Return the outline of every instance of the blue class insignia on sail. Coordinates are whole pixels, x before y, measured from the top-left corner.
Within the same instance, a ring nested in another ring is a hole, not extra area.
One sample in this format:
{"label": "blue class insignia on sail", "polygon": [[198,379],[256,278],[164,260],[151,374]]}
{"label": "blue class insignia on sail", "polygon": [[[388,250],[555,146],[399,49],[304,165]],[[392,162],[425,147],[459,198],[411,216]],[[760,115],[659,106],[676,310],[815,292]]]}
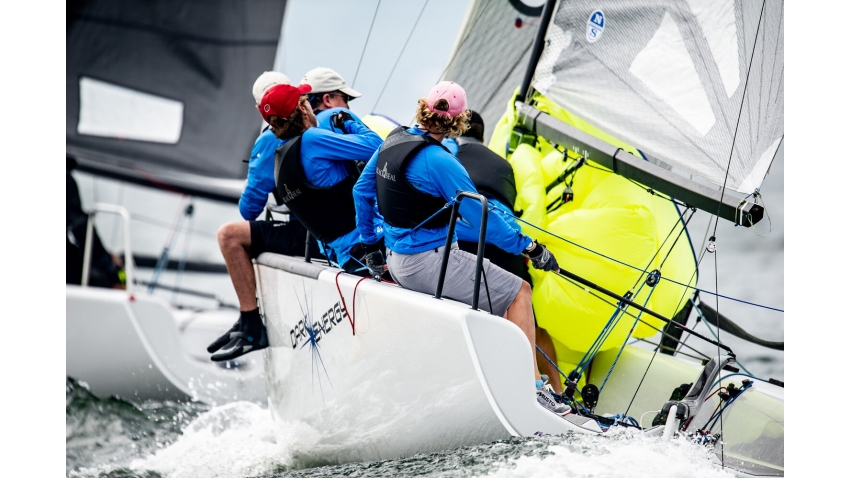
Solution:
{"label": "blue class insignia on sail", "polygon": [[604,13],[600,10],[595,10],[588,19],[587,24],[586,37],[589,43],[596,42],[601,36],[605,27],[605,20]]}

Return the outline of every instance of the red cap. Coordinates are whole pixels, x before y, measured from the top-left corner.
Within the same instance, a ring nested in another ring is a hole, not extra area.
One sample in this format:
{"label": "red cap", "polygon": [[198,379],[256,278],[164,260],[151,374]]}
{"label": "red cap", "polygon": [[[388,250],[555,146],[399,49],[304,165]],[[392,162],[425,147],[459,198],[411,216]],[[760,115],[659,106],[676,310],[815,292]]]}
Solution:
{"label": "red cap", "polygon": [[264,120],[268,120],[269,116],[274,115],[282,119],[286,119],[292,114],[296,107],[300,96],[310,92],[312,88],[309,84],[303,84],[297,87],[286,84],[278,84],[269,89],[264,95],[260,103],[257,107]]}

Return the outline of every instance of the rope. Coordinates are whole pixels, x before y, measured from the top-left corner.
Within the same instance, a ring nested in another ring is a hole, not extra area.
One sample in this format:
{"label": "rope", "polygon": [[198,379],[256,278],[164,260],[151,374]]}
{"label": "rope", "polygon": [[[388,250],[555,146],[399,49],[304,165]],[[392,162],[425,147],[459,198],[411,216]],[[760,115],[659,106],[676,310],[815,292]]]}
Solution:
{"label": "rope", "polygon": [[358,280],[358,281],[355,285],[352,300],[352,310],[350,314],[348,311],[347,306],[338,281],[339,275],[345,272],[340,270],[335,276],[335,281],[336,285],[342,304],[344,310],[348,318],[351,325],[352,331],[352,335],[356,335],[355,332],[355,316],[354,316],[356,304],[356,295],[357,289],[362,282],[369,277],[364,277]]}
{"label": "rope", "polygon": [[[638,318],[637,317],[636,317],[631,328],[621,346],[619,350],[617,355],[612,363],[600,388],[599,389],[600,395],[604,387],[607,382],[623,351],[627,342],[634,330],[638,322]],[[646,307],[655,289],[656,288],[652,287],[643,305]],[[638,315],[639,318],[643,313],[641,310]]]}
{"label": "rope", "polygon": [[409,33],[407,38],[385,82],[382,87],[374,106],[372,107],[372,111],[375,111],[378,105],[388,83],[391,78],[400,59],[417,25],[427,5],[429,0],[426,0],[423,5],[415,22]]}
{"label": "rope", "polygon": [[378,0],[368,32],[367,37],[360,55],[355,73],[354,78],[350,87],[354,88],[359,72],[360,67],[362,63],[363,58],[365,54],[365,51],[368,46],[369,40],[371,36],[371,32],[374,25],[377,14],[380,6],[381,0]]}
{"label": "rope", "polygon": [[[506,215],[560,240],[621,265],[646,273],[645,270],[633,265],[621,261],[586,247],[555,234],[520,218],[510,213],[501,211]],[[662,276],[661,279],[686,288],[733,301],[784,313],[784,310],[739,299],[720,294],[678,282],[678,281]]]}

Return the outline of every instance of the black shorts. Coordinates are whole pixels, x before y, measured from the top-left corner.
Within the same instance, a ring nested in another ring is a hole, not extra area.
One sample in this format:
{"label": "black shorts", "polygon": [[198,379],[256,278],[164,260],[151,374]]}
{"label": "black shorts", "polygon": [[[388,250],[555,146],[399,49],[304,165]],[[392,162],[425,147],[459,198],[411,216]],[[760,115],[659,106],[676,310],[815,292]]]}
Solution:
{"label": "black shorts", "polygon": [[[307,232],[303,225],[298,220],[290,220],[289,222],[273,221],[249,221],[251,238],[249,254],[252,259],[257,257],[264,252],[269,252],[292,256],[303,257],[305,253],[305,243]],[[310,244],[311,258],[323,258],[315,239],[311,238]]]}

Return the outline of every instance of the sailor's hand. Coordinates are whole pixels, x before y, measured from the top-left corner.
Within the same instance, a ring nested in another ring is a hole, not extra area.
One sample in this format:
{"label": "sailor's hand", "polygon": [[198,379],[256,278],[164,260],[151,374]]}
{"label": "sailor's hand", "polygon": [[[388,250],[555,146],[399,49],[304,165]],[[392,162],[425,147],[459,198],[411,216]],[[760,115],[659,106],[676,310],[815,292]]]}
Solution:
{"label": "sailor's hand", "polygon": [[346,111],[341,111],[332,117],[332,123],[335,128],[340,130],[343,134],[347,133],[344,125],[345,121],[353,121],[353,117]]}
{"label": "sailor's hand", "polygon": [[553,271],[560,272],[559,266],[554,256],[545,246],[534,241],[532,249],[526,253],[527,257],[531,260],[532,264],[535,269],[546,271]]}
{"label": "sailor's hand", "polygon": [[377,281],[381,282],[381,277],[386,268],[384,257],[382,252],[380,250],[368,253],[365,257],[365,263],[372,277]]}

